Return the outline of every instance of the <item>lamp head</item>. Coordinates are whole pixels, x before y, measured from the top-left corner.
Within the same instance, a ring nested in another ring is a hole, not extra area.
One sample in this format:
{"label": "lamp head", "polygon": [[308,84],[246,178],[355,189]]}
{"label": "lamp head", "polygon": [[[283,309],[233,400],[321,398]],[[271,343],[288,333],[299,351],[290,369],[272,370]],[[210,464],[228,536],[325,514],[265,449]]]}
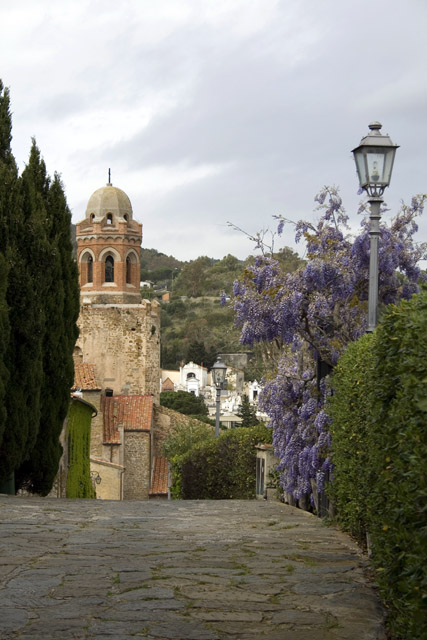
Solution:
{"label": "lamp head", "polygon": [[382,127],[381,123],[377,122],[373,122],[369,125],[370,133],[361,140],[360,145],[353,150],[360,186],[372,197],[379,197],[383,195],[384,190],[390,183],[396,150],[399,145],[394,145],[388,135],[382,135],[380,131]]}
{"label": "lamp head", "polygon": [[221,356],[218,356],[216,361],[211,370],[212,374],[213,381],[216,387],[221,387],[225,380],[227,366],[222,362]]}

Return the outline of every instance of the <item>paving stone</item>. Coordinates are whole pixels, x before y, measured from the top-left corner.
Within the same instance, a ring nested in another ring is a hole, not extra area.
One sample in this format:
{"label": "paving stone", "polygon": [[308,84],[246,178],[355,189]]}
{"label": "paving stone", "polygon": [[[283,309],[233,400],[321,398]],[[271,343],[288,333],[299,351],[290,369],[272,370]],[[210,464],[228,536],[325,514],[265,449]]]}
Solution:
{"label": "paving stone", "polygon": [[0,640],[101,639],[199,640],[384,640],[384,613],[375,588],[369,581],[366,560],[352,541],[336,529],[327,530],[317,518],[291,507],[266,501],[113,502],[12,497],[0,496],[0,526],[4,535],[0,542]]}
{"label": "paving stone", "polygon": [[29,616],[26,610],[22,608],[8,608],[7,606],[3,606],[3,602],[2,602],[0,618],[0,637],[8,632],[13,630],[18,629],[26,625],[28,620]]}

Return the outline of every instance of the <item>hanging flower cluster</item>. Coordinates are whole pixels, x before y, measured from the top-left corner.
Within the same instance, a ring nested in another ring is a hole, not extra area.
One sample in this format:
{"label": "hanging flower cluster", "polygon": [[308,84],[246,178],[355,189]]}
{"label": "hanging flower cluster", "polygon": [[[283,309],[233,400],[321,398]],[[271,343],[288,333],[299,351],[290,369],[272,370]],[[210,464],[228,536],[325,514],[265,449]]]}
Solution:
{"label": "hanging flower cluster", "polygon": [[[360,233],[354,238],[349,233],[348,219],[337,188],[326,187],[316,197],[321,215],[316,225],[303,220],[296,224],[296,241],[306,240],[307,263],[294,273],[282,273],[278,261],[267,255],[260,256],[245,271],[241,279],[234,283],[236,325],[242,328],[241,343],[249,345],[259,342],[280,342],[284,347],[276,378],[266,381],[259,407],[269,415],[276,455],[280,458],[281,479],[283,488],[297,499],[312,493],[312,480],[316,481],[319,490],[323,491],[324,481],[331,469],[330,456],[329,419],[324,410],[327,385],[318,375],[319,360],[333,368],[348,343],[357,339],[366,331],[369,270],[369,219],[362,220]],[[379,304],[389,304],[410,296],[417,291],[420,280],[425,278],[418,265],[420,260],[427,258],[427,245],[415,243],[414,236],[418,228],[415,220],[422,212],[427,195],[413,197],[410,206],[404,205],[390,225],[381,222],[379,257]],[[277,215],[279,236],[287,220]],[[361,213],[367,209],[362,204]]]}

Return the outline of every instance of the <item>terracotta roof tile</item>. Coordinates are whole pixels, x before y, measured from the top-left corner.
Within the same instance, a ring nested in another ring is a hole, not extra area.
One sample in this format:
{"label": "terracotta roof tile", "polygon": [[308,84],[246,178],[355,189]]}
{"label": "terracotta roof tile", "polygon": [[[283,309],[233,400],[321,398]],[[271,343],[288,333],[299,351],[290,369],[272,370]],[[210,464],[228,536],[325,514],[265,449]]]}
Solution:
{"label": "terracotta roof tile", "polygon": [[126,431],[148,431],[151,429],[153,410],[153,397],[150,395],[125,395],[119,396],[103,397],[102,405],[103,415],[103,440],[104,444],[120,444],[120,437],[119,428],[121,427]]}
{"label": "terracotta roof tile", "polygon": [[153,468],[152,477],[151,488],[149,492],[150,495],[163,495],[168,493],[168,465],[167,458],[162,456],[154,457],[154,464]]}
{"label": "terracotta roof tile", "polygon": [[94,364],[81,363],[77,363],[74,367],[74,382],[73,389],[92,390],[99,390],[100,387],[96,379],[96,368]]}

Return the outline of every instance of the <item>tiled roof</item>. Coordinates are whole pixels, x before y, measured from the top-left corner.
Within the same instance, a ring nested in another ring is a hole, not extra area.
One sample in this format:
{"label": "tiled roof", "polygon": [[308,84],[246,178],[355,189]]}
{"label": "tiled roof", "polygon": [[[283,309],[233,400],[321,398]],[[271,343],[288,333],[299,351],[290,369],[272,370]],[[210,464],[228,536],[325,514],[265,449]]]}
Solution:
{"label": "tiled roof", "polygon": [[100,388],[97,382],[96,377],[96,369],[94,364],[80,363],[74,364],[74,382],[73,389],[92,390],[99,390]]}
{"label": "tiled roof", "polygon": [[154,457],[154,464],[153,468],[152,477],[151,488],[149,492],[150,495],[163,495],[168,493],[168,465],[167,458],[162,456]]}
{"label": "tiled roof", "polygon": [[153,409],[153,397],[150,395],[123,395],[119,396],[103,397],[102,401],[103,421],[103,440],[104,444],[120,444],[120,437],[119,428],[122,427],[126,431],[148,431],[151,429]]}

